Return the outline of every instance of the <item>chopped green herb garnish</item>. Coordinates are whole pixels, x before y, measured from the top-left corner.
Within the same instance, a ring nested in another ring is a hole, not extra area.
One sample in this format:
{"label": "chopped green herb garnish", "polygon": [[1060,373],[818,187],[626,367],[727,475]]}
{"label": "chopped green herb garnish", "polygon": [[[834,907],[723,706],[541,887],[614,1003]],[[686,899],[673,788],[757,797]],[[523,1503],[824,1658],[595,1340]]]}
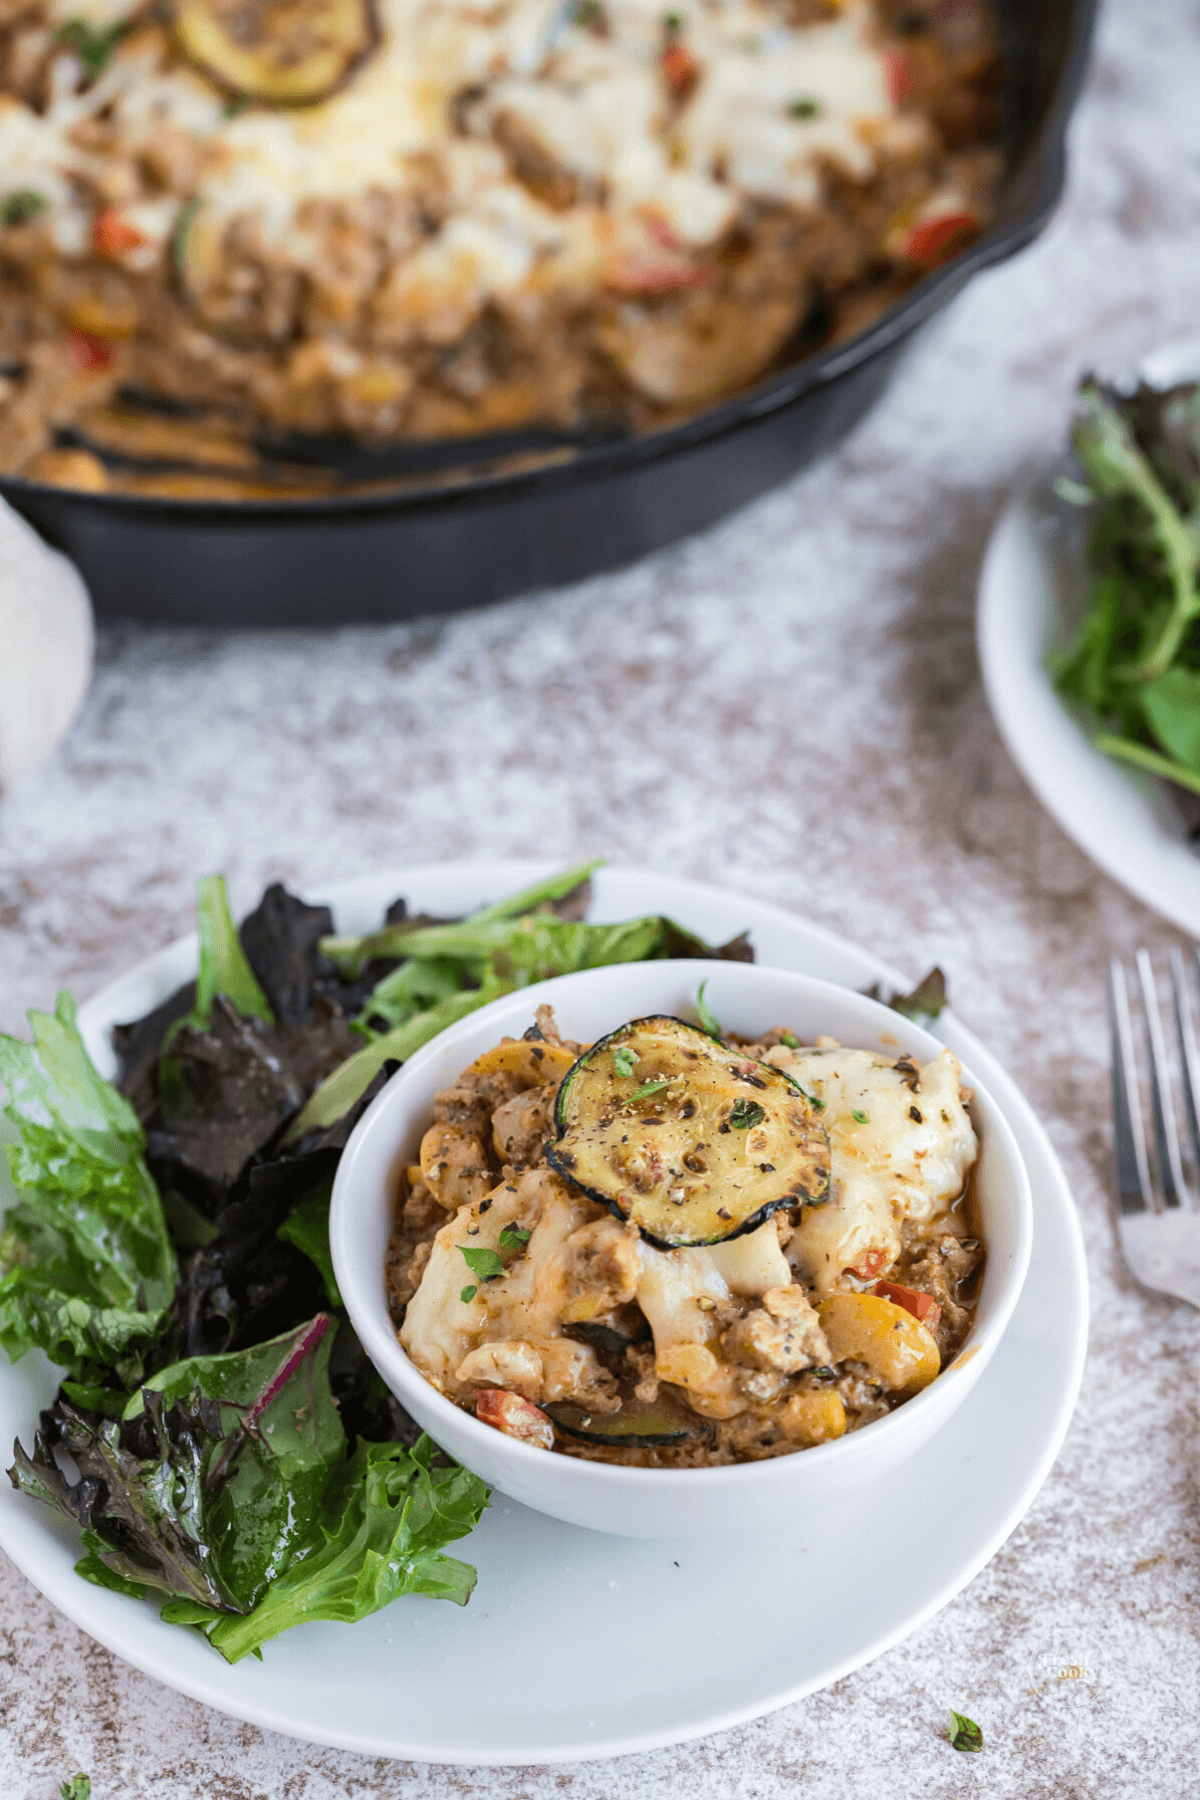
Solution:
{"label": "chopped green herb garnish", "polygon": [[91,1784],[90,1777],[84,1773],[78,1773],[69,1782],[65,1782],[60,1785],[60,1794],[63,1800],[90,1800],[91,1792]]}
{"label": "chopped green herb garnish", "polygon": [[572,21],[581,28],[597,31],[601,31],[606,23],[606,15],[601,0],[575,0],[571,15]]}
{"label": "chopped green herb garnish", "polygon": [[696,1004],[702,1028],[711,1036],[718,1041],[723,1041],[723,1033],[721,1025],[707,1004],[705,998],[705,991],[708,984],[706,979],[699,987]]}
{"label": "chopped green herb garnish", "polygon": [[649,1096],[669,1086],[671,1078],[665,1077],[648,1081],[635,1090],[628,1098],[627,1105]]}
{"label": "chopped green herb garnish", "polygon": [[473,1285],[469,1285],[462,1288],[460,1292],[460,1301],[465,1304],[469,1304],[476,1296],[478,1292],[477,1286]]}
{"label": "chopped green herb garnish", "polygon": [[799,1047],[799,1042],[795,1035],[789,1031],[784,1031],[781,1035],[781,1041],[783,1045],[794,1050]]}
{"label": "chopped green herb garnish", "polygon": [[639,1058],[638,1053],[630,1048],[623,1047],[618,1049],[614,1052],[613,1059],[614,1067],[620,1076],[627,1078],[633,1075],[635,1065]]}
{"label": "chopped green herb garnish", "polygon": [[483,1283],[496,1278],[505,1273],[505,1264],[495,1249],[488,1246],[472,1247],[460,1246],[460,1250],[472,1273]]}
{"label": "chopped green herb garnish", "polygon": [[813,96],[799,96],[791,101],[788,108],[790,116],[800,119],[807,119],[817,117],[821,110],[821,103]]}
{"label": "chopped green herb garnish", "polygon": [[664,24],[667,31],[671,33],[677,33],[682,30],[684,21],[682,15],[677,11],[671,10],[664,15]]}
{"label": "chopped green herb garnish", "polygon": [[739,1100],[734,1105],[730,1114],[729,1123],[737,1129],[747,1129],[761,1122],[765,1117],[765,1109],[757,1101]]}
{"label": "chopped green herb garnish", "polygon": [[89,83],[94,82],[108,65],[119,41],[131,28],[131,21],[121,20],[110,26],[94,26],[82,17],[70,20],[56,35],[59,42],[76,53]]}
{"label": "chopped green herb garnish", "polygon": [[853,1119],[860,1124],[865,1124],[869,1122],[869,1115],[864,1111],[855,1108],[852,1113]]}
{"label": "chopped green herb garnish", "polygon": [[505,1225],[500,1232],[498,1241],[501,1249],[514,1249],[523,1248],[528,1242],[532,1234],[531,1230],[510,1224]]}
{"label": "chopped green herb garnish", "polygon": [[950,1745],[957,1751],[968,1752],[980,1752],[983,1746],[983,1736],[981,1728],[977,1723],[951,1709],[953,1728],[949,1738]]}
{"label": "chopped green herb garnish", "polygon": [[32,189],[21,189],[9,193],[0,203],[0,224],[11,226],[27,222],[46,208],[47,202],[41,194]]}

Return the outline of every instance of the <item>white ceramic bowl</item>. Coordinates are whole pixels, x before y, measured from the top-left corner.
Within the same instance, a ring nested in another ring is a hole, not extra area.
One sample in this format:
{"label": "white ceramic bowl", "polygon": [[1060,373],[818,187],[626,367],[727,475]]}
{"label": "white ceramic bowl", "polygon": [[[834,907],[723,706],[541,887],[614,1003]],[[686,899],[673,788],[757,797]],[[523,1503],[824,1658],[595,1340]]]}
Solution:
{"label": "white ceramic bowl", "polygon": [[693,1017],[698,984],[707,978],[706,1000],[727,1028],[751,1036],[784,1025],[806,1042],[828,1033],[845,1044],[930,1060],[943,1046],[929,1033],[867,997],[820,980],[767,967],[724,962],[667,961],[594,970],[554,979],[493,1003],[439,1036],[400,1069],[359,1122],[340,1161],[333,1193],[329,1233],[338,1284],[353,1323],[375,1367],[411,1415],[453,1456],[512,1499],[570,1523],[635,1537],[659,1538],[784,1529],[791,1519],[827,1508],[877,1482],[922,1448],[970,1393],[1001,1339],[1024,1282],[1033,1232],[1028,1178],[1010,1126],[968,1069],[963,1077],[975,1094],[971,1112],[982,1146],[975,1187],[988,1256],[975,1323],[955,1361],[928,1388],[890,1415],[834,1442],[766,1461],[711,1469],[653,1470],[605,1465],[545,1451],[509,1439],[453,1404],[428,1384],[400,1347],[385,1301],[385,1256],[403,1169],[414,1160],[435,1098],[474,1058],[506,1036],[521,1036],[539,1004],[551,1004],[563,1034],[587,1043],[632,1017],[659,1012]]}

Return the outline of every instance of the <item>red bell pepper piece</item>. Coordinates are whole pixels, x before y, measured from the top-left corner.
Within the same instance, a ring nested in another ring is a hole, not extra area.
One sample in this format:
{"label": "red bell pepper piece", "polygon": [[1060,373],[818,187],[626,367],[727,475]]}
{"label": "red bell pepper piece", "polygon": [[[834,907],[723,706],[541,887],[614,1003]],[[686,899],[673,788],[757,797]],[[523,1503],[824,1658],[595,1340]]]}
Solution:
{"label": "red bell pepper piece", "polygon": [[93,246],[97,253],[112,258],[116,258],[142,245],[145,240],[140,232],[125,220],[117,208],[108,206],[97,213],[93,225]]}
{"label": "red bell pepper piece", "polygon": [[74,329],[67,335],[66,345],[68,360],[75,371],[81,373],[92,373],[104,370],[111,364],[115,352],[108,342],[92,333]]}
{"label": "red bell pepper piece", "polygon": [[909,235],[904,246],[904,254],[907,260],[923,268],[932,269],[947,260],[966,244],[977,230],[977,221],[971,213],[961,211],[941,215],[916,226]]}
{"label": "red bell pepper piece", "polygon": [[850,1265],[846,1272],[864,1281],[877,1276],[887,1263],[886,1252],[880,1248],[873,1248],[863,1257],[861,1265]]}
{"label": "red bell pepper piece", "polygon": [[888,49],[883,52],[885,82],[889,99],[894,106],[900,107],[911,93],[914,83],[912,67],[905,53],[897,49]]}
{"label": "red bell pepper piece", "polygon": [[684,99],[696,84],[702,71],[701,63],[694,53],[681,43],[672,41],[662,52],[661,65],[665,81],[679,99]]}
{"label": "red bell pepper piece", "polygon": [[877,1282],[873,1290],[874,1294],[884,1298],[907,1311],[932,1332],[937,1328],[941,1314],[940,1305],[927,1293],[882,1280]]}
{"label": "red bell pepper piece", "polygon": [[549,1417],[530,1401],[510,1391],[493,1389],[479,1391],[476,1398],[476,1415],[482,1422],[515,1439],[543,1449],[552,1449],[554,1438],[553,1424]]}

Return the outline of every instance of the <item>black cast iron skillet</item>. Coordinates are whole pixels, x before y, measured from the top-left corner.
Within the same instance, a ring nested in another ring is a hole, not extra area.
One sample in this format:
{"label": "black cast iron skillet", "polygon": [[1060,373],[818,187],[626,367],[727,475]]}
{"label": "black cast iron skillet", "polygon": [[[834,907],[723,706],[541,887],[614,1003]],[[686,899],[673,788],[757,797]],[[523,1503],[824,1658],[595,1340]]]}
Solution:
{"label": "black cast iron skillet", "polygon": [[1017,253],[1042,230],[1060,197],[1065,175],[1065,131],[1084,76],[1098,0],[1008,0],[1003,9],[1008,70],[1007,169],[994,224],[967,252],[928,278],[855,340],[811,355],[745,393],[662,433],[572,443],[568,460],[520,471],[502,466],[505,451],[553,447],[553,436],[361,454],[344,472],[366,479],[401,475],[404,489],[297,501],[198,501],[72,492],[13,479],[0,480],[3,495],[79,565],[100,613],[145,621],[219,627],[332,624],[397,619],[470,607],[621,566],[715,521],[788,477],[837,443],[879,397],[918,328],[949,303],[975,273]]}

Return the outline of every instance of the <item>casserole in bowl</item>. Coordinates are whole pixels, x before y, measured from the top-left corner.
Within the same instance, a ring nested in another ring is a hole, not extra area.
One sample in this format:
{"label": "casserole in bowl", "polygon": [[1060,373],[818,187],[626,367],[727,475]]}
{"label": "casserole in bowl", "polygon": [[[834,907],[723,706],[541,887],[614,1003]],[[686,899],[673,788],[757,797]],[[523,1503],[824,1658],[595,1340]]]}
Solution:
{"label": "casserole in bowl", "polygon": [[[349,1141],[335,1184],[330,1230],[337,1279],[353,1322],[377,1369],[414,1418],[454,1456],[515,1499],[570,1522],[634,1536],[710,1535],[735,1527],[768,1530],[861,1491],[917,1453],[966,1397],[993,1353],[1019,1295],[1029,1254],[1031,1214],[1027,1177],[1008,1128],[985,1093],[964,1073],[980,1153],[972,1191],[987,1259],[970,1329],[937,1375],[893,1410],[878,1408],[830,1442],[810,1433],[808,1448],[751,1449],[753,1460],[702,1458],[669,1466],[556,1453],[495,1428],[471,1410],[465,1384],[441,1375],[430,1359],[428,1329],[404,1327],[412,1358],[402,1348],[389,1307],[385,1274],[397,1200],[430,1123],[434,1098],[503,1035],[521,1036],[533,1019],[531,997],[518,993],[486,1008],[418,1053],[380,1095]],[[712,965],[706,999],[727,1028],[751,1040],[784,1023],[801,1043],[827,1036],[885,1057],[930,1064],[942,1049],[931,1035],[871,1000],[807,977],[750,965]],[[679,1017],[693,1008],[698,965],[667,963],[566,976],[538,987],[537,1003],[551,1006],[563,1032],[591,1041],[625,1020],[660,1012]],[[484,1318],[464,1260],[462,1293],[451,1296],[442,1323],[457,1329],[456,1306]],[[705,1403],[681,1360],[665,1370],[673,1399]],[[861,1291],[865,1282],[834,1279],[825,1296]],[[803,1289],[820,1299],[823,1283],[810,1268]],[[831,1131],[837,1182],[838,1137]],[[486,1374],[475,1385],[496,1387]],[[851,1363],[864,1353],[850,1346]],[[436,1245],[426,1264],[435,1269]]]}

